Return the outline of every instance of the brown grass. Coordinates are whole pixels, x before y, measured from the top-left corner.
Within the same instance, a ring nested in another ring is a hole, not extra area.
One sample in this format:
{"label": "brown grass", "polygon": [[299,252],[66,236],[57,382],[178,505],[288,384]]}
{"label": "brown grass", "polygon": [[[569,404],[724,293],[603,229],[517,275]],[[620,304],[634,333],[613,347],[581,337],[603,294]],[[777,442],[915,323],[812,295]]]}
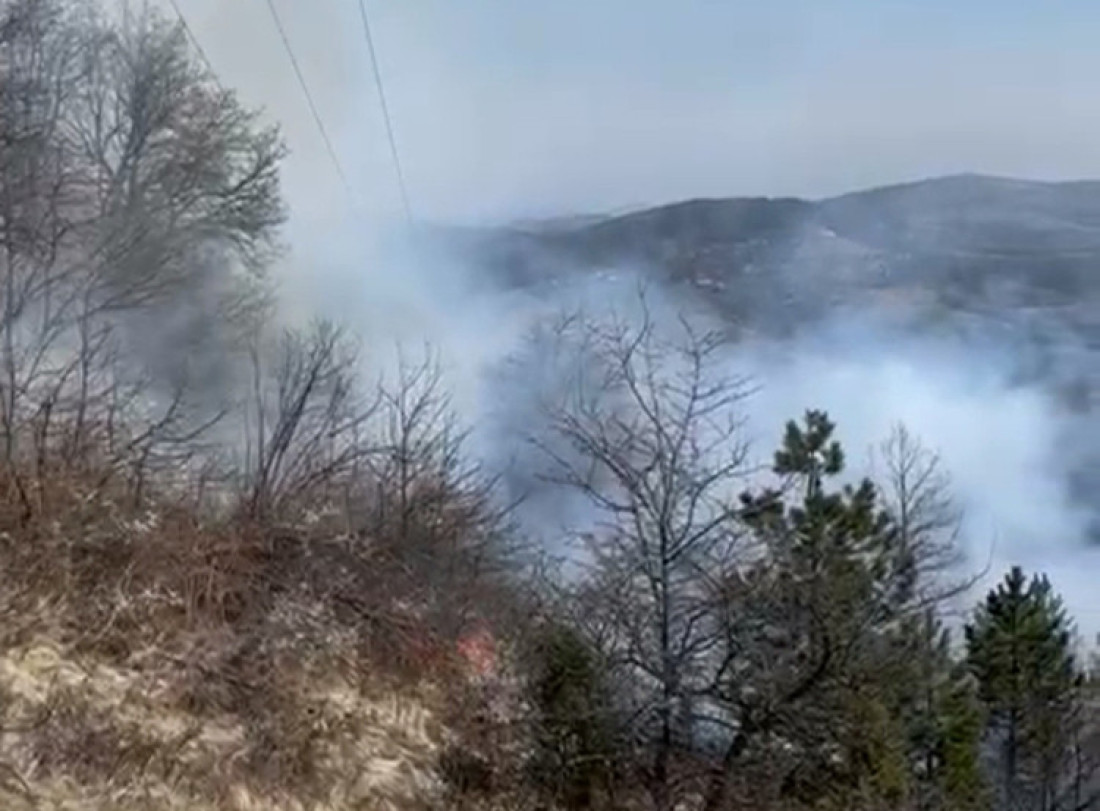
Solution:
{"label": "brown grass", "polygon": [[232,518],[206,519],[166,499],[136,507],[92,476],[53,476],[40,502],[50,507],[27,514],[11,483],[0,480],[0,733],[0,807],[75,809],[429,809],[444,801],[435,766],[449,734],[440,720],[461,678],[447,642],[400,605],[386,583],[386,564],[362,539],[350,540],[322,523],[305,530],[265,527]]}

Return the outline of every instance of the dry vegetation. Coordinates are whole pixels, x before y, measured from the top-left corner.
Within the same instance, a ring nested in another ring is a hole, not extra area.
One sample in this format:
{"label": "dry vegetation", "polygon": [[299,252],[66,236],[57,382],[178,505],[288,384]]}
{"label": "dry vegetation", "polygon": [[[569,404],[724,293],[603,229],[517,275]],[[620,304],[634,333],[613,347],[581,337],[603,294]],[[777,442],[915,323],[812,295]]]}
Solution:
{"label": "dry vegetation", "polygon": [[124,809],[431,807],[443,797],[436,766],[453,733],[445,725],[454,697],[471,674],[456,644],[493,610],[507,564],[502,515],[492,507],[489,482],[463,459],[462,442],[430,359],[372,391],[357,379],[357,349],[331,324],[296,332],[275,327],[263,270],[283,215],[277,184],[282,142],[189,58],[182,33],[146,10],[130,9],[121,20],[106,18],[89,2],[6,0],[0,4],[0,441],[0,782],[3,807]]}
{"label": "dry vegetation", "polygon": [[[472,675],[456,644],[474,628],[472,605],[491,609],[503,562],[502,547],[489,545],[498,521],[472,471],[451,471],[446,453],[433,462],[434,449],[413,444],[436,412],[426,407],[402,425],[397,406],[378,409],[419,468],[398,476],[356,471],[356,494],[327,474],[318,483],[339,493],[256,511],[254,487],[222,508],[196,507],[197,493],[180,490],[177,476],[161,492],[156,474],[79,464],[42,471],[15,465],[3,482],[0,560],[0,705],[6,800],[60,808],[373,808],[389,796],[399,808],[429,807],[441,790],[435,769],[462,684]],[[363,458],[381,466],[395,449],[388,445]],[[393,401],[407,403],[416,375]],[[431,388],[416,396],[424,403],[437,396]]]}
{"label": "dry vegetation", "polygon": [[[386,480],[359,471],[356,479],[371,486],[354,500],[364,514],[354,519],[341,499],[311,499],[312,513],[287,504],[260,517],[252,513],[252,490],[230,509],[196,509],[194,494],[178,494],[178,480],[161,494],[155,475],[143,474],[140,487],[130,473],[79,465],[42,474],[18,468],[4,481],[0,597],[0,711],[3,715],[3,759],[9,800],[62,808],[373,808],[390,796],[399,808],[428,807],[441,790],[434,769],[448,735],[444,724],[467,673],[455,643],[474,626],[462,618],[474,602],[489,607],[501,558],[485,544],[495,517],[481,503],[482,494],[426,462],[427,450],[417,450],[419,469],[391,492]],[[22,492],[33,493],[28,510]]]}
{"label": "dry vegetation", "polygon": [[541,444],[555,484],[580,494],[591,507],[572,578],[525,567],[492,479],[470,460],[432,357],[368,386],[357,346],[334,324],[286,330],[275,319],[265,272],[284,213],[277,184],[282,142],[189,57],[183,33],[143,8],[110,20],[89,0],[0,0],[0,808],[119,810],[501,809],[978,811],[993,804],[1037,811],[1087,811],[1100,801],[1094,689],[1072,655],[1070,624],[1048,584],[1014,571],[968,624],[966,657],[948,643],[940,605],[962,587],[948,581],[958,519],[938,459],[902,430],[885,446],[879,481],[840,486],[845,457],[823,412],[789,423],[770,472],[750,469],[738,418],[746,383],[722,377],[722,339],[683,322],[672,338],[644,312],[639,323],[566,318],[552,336],[573,376],[551,392]]}

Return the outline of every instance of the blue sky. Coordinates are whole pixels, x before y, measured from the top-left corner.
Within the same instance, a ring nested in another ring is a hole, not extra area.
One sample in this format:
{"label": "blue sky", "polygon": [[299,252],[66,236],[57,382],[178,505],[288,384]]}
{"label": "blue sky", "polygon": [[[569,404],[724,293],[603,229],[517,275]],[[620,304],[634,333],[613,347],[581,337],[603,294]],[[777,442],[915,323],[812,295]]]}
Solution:
{"label": "blue sky", "polygon": [[[1100,3],[1082,0],[753,0],[369,0],[413,200],[424,216],[471,220],[610,209],[687,197],[753,194],[821,196],[875,184],[962,171],[1054,178],[1100,177]],[[376,96],[369,79],[354,0],[277,0],[319,103],[368,209],[393,212],[397,202]],[[266,11],[260,0],[181,0],[224,79],[285,124],[294,151],[291,182],[322,191],[326,160]]]}

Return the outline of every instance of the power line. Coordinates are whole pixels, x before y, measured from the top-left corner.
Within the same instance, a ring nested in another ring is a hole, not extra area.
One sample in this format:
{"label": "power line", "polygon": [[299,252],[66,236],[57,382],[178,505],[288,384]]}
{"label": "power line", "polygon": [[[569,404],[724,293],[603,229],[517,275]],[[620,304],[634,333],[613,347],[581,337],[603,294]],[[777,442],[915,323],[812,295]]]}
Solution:
{"label": "power line", "polygon": [[358,0],[358,4],[361,18],[364,35],[370,58],[372,70],[379,97],[391,153],[403,206],[406,217],[411,224],[412,213],[395,135],[389,110],[366,7],[365,0]]}
{"label": "power line", "polygon": [[347,193],[354,204],[355,197],[321,117],[312,96],[273,0],[267,0],[267,4],[292,66],[333,165]]}
{"label": "power line", "polygon": [[207,56],[205,51],[197,37],[194,33],[180,7],[177,0],[169,0],[170,4],[180,23],[185,33],[207,70],[216,80],[216,76],[211,63]]}
{"label": "power line", "polygon": [[[269,7],[300,84],[305,94],[309,106],[339,178],[353,205],[355,201],[355,197],[316,107],[292,49],[278,13],[271,0],[267,0]],[[199,57],[215,82],[220,84],[216,73],[200,41],[190,25],[177,0],[168,0],[180,24]]]}

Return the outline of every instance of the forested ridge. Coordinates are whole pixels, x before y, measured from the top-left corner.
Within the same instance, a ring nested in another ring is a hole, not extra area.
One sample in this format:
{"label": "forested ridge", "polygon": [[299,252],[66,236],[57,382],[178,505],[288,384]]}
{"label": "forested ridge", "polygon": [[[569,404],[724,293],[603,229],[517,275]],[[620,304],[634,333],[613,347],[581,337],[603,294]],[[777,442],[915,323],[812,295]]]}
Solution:
{"label": "forested ridge", "polygon": [[287,211],[278,184],[284,141],[195,59],[182,28],[146,9],[117,19],[80,0],[0,0],[0,804],[5,808],[84,809],[856,809],[1082,811],[1100,806],[1100,706],[1090,650],[1044,573],[1011,568],[983,595],[975,586],[983,567],[963,554],[960,511],[941,458],[901,424],[874,449],[874,477],[859,478],[828,414],[813,407],[792,416],[763,469],[748,450],[740,408],[755,390],[720,361],[729,336],[683,317],[663,319],[641,289],[635,315],[619,318],[567,312],[542,333],[566,377],[540,405],[548,430],[527,439],[547,463],[547,481],[584,501],[589,521],[561,539],[564,561],[526,539],[493,471],[476,458],[431,352],[378,379],[351,323],[291,328],[280,322],[271,270]]}

